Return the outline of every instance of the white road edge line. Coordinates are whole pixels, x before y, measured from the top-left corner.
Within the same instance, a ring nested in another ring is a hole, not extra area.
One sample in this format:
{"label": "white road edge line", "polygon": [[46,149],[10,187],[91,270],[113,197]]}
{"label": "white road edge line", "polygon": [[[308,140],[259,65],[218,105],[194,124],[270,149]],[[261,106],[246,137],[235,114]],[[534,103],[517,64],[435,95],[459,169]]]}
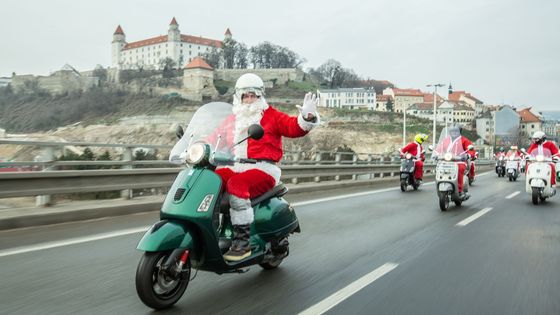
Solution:
{"label": "white road edge line", "polygon": [[493,209],[492,207],[488,207],[481,210],[467,218],[463,220],[456,224],[456,226],[465,226],[470,223],[479,218]]}
{"label": "white road edge line", "polygon": [[520,193],[520,191],[517,191],[505,197],[506,199],[510,199],[514,197]]}
{"label": "white road edge line", "polygon": [[30,252],[53,248],[77,244],[94,241],[111,238],[132,234],[148,231],[149,227],[142,227],[140,228],[134,228],[128,229],[107,233],[93,235],[85,237],[74,238],[62,241],[49,242],[28,246],[18,247],[4,250],[0,250],[0,257],[2,257]]}
{"label": "white road edge line", "polygon": [[299,315],[318,315],[323,314],[354,294],[391,271],[396,268],[398,264],[389,262],[383,265],[345,287],[338,291],[316,304],[299,313]]}

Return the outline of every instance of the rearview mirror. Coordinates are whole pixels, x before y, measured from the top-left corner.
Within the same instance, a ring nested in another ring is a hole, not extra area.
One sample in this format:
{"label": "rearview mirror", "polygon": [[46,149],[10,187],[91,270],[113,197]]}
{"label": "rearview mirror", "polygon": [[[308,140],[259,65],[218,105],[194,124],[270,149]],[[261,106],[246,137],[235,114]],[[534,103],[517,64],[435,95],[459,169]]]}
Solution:
{"label": "rearview mirror", "polygon": [[258,140],[262,138],[264,134],[264,129],[258,124],[253,124],[249,126],[248,131],[248,137],[252,138],[253,139]]}
{"label": "rearview mirror", "polygon": [[429,145],[428,147],[428,151],[430,152],[434,150],[434,149],[433,145]]}
{"label": "rearview mirror", "polygon": [[184,133],[184,131],[182,127],[180,126],[182,125],[178,125],[176,128],[175,134],[177,137],[177,138],[181,139],[183,137]]}

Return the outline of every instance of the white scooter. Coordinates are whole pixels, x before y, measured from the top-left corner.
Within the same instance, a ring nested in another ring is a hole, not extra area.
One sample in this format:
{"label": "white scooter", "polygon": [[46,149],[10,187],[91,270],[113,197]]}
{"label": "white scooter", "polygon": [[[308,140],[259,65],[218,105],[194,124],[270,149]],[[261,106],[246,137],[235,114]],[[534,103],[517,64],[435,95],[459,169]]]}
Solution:
{"label": "white scooter", "polygon": [[514,154],[507,156],[506,165],[506,172],[510,181],[516,181],[520,174],[520,165],[521,159]]}
{"label": "white scooter", "polygon": [[553,162],[551,151],[547,149],[539,150],[535,148],[528,157],[528,161],[526,179],[526,192],[532,195],[532,202],[535,206],[556,194],[556,188],[551,185],[550,181],[552,169],[549,163]]}

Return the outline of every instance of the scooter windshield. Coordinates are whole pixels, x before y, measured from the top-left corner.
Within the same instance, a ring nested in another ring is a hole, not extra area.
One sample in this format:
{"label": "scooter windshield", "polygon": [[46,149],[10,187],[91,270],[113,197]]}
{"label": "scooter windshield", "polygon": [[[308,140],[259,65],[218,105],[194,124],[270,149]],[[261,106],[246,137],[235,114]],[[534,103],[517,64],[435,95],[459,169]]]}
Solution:
{"label": "scooter windshield", "polygon": [[551,158],[552,156],[552,154],[550,150],[546,148],[541,147],[537,147],[531,151],[530,155],[532,158],[536,158],[537,156],[541,155],[545,158]]}
{"label": "scooter windshield", "polygon": [[207,143],[210,147],[211,151],[218,151],[226,153],[232,152],[233,143],[234,119],[231,104],[222,102],[213,102],[202,106],[196,111],[191,119],[183,136],[175,145],[171,151],[169,160],[173,163],[181,163],[180,155],[188,149],[193,143]]}
{"label": "scooter windshield", "polygon": [[459,159],[467,153],[466,148],[463,148],[460,132],[457,127],[447,127],[442,130],[440,135],[438,143],[436,147],[433,152],[432,157],[443,158],[447,154],[451,154],[453,159]]}

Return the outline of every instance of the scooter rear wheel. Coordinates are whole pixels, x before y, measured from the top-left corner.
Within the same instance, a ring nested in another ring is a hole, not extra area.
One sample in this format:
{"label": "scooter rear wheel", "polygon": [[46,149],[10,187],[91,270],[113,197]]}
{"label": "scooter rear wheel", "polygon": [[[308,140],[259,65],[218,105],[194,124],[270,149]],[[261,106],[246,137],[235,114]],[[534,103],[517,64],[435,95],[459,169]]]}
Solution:
{"label": "scooter rear wheel", "polygon": [[174,279],[165,274],[160,268],[169,256],[170,252],[145,252],[138,265],[136,276],[136,287],[137,293],[142,302],[147,306],[157,310],[169,308],[175,304],[183,295],[188,285],[190,278],[190,260],[184,265],[182,273]]}
{"label": "scooter rear wheel", "polygon": [[534,205],[538,205],[540,200],[539,192],[538,188],[532,188],[532,202]]}

